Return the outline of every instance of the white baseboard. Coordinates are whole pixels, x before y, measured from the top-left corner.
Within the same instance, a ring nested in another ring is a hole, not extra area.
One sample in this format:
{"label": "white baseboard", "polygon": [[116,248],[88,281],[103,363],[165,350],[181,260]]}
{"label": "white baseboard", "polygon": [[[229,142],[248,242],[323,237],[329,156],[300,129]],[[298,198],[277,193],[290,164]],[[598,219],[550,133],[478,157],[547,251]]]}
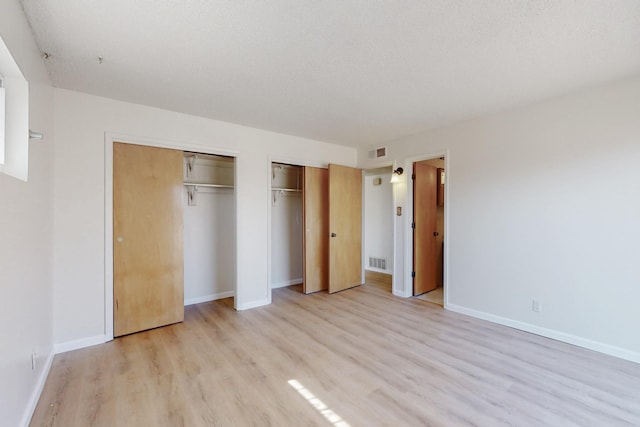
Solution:
{"label": "white baseboard", "polygon": [[186,299],[184,301],[184,306],[187,306],[195,304],[207,302],[225,298],[234,297],[236,291],[228,291],[197,297]]}
{"label": "white baseboard", "polygon": [[54,344],[54,353],[58,354],[95,345],[102,344],[110,340],[104,335],[98,335],[98,336],[83,338],[81,339]]}
{"label": "white baseboard", "polygon": [[272,289],[280,288],[303,283],[303,278],[297,278],[299,279],[294,279],[286,281],[275,283],[274,282],[271,286]]}
{"label": "white baseboard", "polygon": [[236,310],[240,311],[259,307],[271,304],[271,300],[268,298],[266,299],[257,301],[253,301],[243,304],[239,304],[236,306]]}
{"label": "white baseboard", "polygon": [[43,367],[37,380],[28,402],[21,422],[19,425],[23,427],[29,427],[33,415],[47,379],[52,363],[55,353],[51,350],[45,361]]}
{"label": "white baseboard", "polygon": [[445,308],[452,311],[524,331],[592,350],[619,358],[638,363],[640,363],[640,353],[635,352],[622,348],[566,333],[503,317],[453,304],[447,304]]}

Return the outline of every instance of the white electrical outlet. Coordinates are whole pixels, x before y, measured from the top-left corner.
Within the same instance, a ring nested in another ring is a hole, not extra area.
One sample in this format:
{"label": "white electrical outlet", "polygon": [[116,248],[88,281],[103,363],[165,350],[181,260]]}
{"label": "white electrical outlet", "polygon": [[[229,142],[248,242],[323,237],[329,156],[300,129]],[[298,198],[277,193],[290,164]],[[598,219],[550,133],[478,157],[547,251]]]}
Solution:
{"label": "white electrical outlet", "polygon": [[32,352],[31,359],[31,364],[32,370],[36,370],[37,364],[37,356],[36,352]]}
{"label": "white electrical outlet", "polygon": [[541,312],[541,304],[539,300],[535,299],[533,299],[532,302],[532,311],[537,313]]}

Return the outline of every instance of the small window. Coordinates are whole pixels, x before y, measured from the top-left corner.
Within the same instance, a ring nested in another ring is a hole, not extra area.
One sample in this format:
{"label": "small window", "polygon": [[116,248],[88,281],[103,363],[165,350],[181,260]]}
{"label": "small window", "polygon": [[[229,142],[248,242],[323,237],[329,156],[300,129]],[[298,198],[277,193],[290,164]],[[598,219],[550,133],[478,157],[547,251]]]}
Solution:
{"label": "small window", "polygon": [[0,36],[0,76],[2,89],[0,91],[0,172],[24,181],[28,180],[29,127],[29,85],[6,45]]}
{"label": "small window", "polygon": [[4,164],[5,158],[5,126],[6,116],[5,112],[6,110],[5,106],[6,100],[4,84],[4,79],[2,75],[0,75],[0,165]]}

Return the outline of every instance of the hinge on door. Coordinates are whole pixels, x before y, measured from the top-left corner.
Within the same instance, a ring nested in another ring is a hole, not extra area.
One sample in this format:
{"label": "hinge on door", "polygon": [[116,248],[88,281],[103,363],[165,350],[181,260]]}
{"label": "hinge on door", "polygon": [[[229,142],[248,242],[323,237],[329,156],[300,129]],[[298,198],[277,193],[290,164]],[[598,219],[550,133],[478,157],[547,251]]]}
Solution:
{"label": "hinge on door", "polygon": [[412,222],[411,224],[411,228],[414,229],[415,229],[415,222]]}
{"label": "hinge on door", "polygon": [[411,277],[414,278],[415,278],[415,272],[414,270],[411,274]]}
{"label": "hinge on door", "polygon": [[416,176],[415,174],[412,174],[411,177],[412,180],[415,180]]}

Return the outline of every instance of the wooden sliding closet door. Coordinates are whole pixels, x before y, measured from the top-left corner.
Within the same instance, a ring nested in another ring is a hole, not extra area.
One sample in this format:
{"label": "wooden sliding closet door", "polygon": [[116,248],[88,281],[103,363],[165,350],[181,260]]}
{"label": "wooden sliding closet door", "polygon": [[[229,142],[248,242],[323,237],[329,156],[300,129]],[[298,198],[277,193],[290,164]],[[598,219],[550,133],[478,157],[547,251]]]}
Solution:
{"label": "wooden sliding closet door", "polygon": [[175,150],[120,143],[114,143],[113,163],[114,251],[114,336],[120,336],[169,324],[184,321],[183,227],[182,194],[183,152]]}
{"label": "wooden sliding closet door", "polygon": [[303,274],[304,278],[302,291],[306,294],[328,289],[328,201],[328,169],[305,167],[303,181],[303,254]]}
{"label": "wooden sliding closet door", "polygon": [[329,229],[330,233],[329,244],[329,292],[333,293],[362,284],[362,171],[359,169],[329,164]]}

